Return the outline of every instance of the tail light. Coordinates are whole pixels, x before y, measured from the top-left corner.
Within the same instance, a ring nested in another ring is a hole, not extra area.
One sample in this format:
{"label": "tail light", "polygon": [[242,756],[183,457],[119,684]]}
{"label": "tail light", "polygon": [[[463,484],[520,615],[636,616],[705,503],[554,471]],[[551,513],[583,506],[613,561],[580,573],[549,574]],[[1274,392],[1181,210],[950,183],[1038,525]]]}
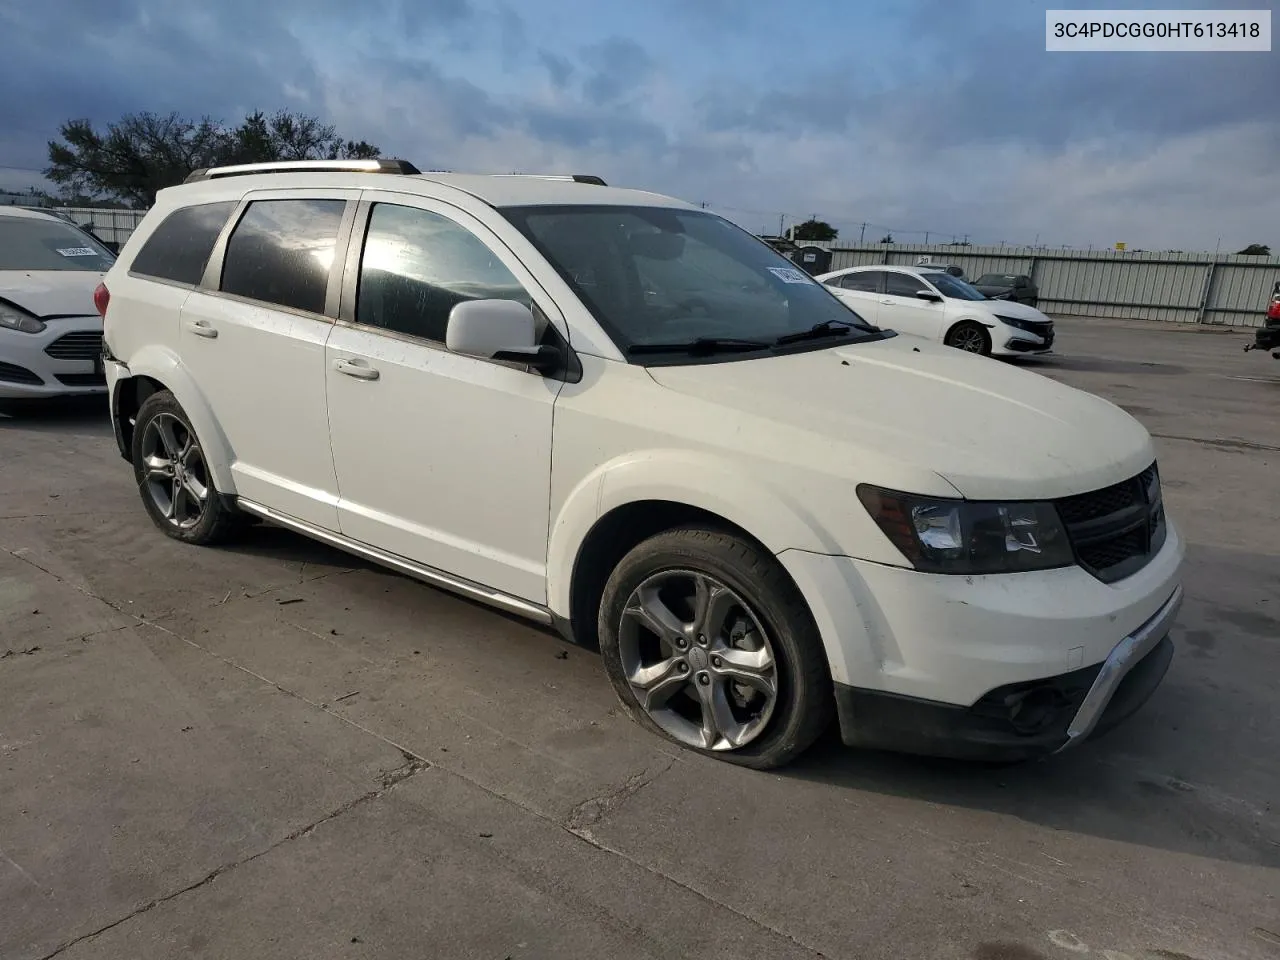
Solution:
{"label": "tail light", "polygon": [[93,301],[96,309],[100,316],[105,319],[110,299],[110,294],[108,289],[104,283],[99,283],[95,289],[93,295]]}
{"label": "tail light", "polygon": [[1269,306],[1267,313],[1267,319],[1280,320],[1280,294],[1275,298],[1274,298]]}

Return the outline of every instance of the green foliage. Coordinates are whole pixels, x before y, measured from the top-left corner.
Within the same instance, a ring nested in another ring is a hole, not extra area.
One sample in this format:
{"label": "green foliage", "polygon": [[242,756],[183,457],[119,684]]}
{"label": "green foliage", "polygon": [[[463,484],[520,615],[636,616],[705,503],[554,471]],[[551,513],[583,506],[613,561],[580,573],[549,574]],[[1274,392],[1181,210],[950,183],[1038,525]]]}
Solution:
{"label": "green foliage", "polygon": [[94,202],[113,198],[137,209],[152,205],[159,190],[181,183],[193,170],[218,165],[283,160],[378,158],[380,149],[365,141],[348,141],[337,135],[333,126],[320,123],[318,118],[281,111],[269,117],[260,111],[248,115],[238,127],[227,127],[209,118],[187,119],[173,113],[163,116],[146,112],[127,115],[98,132],[87,119],[68,120],[59,130],[60,140],[48,143],[50,165],[44,174],[60,188],[60,194]]}
{"label": "green foliage", "polygon": [[791,233],[791,239],[795,241],[834,241],[838,235],[838,230],[825,221],[810,218],[810,219],[794,226]]}
{"label": "green foliage", "polygon": [[1239,251],[1237,255],[1258,256],[1267,257],[1271,256],[1271,250],[1269,245],[1255,243],[1251,243],[1246,247]]}

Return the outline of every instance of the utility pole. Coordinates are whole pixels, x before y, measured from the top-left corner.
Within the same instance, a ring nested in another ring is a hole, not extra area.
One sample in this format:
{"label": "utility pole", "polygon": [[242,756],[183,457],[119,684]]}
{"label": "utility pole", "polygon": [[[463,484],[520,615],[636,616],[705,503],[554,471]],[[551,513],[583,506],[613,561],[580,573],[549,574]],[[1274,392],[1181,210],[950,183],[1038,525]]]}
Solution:
{"label": "utility pole", "polygon": [[700,208],[705,209],[709,207],[709,202],[703,200],[700,204]]}
{"label": "utility pole", "polygon": [[785,236],[784,229],[784,224],[785,214],[780,214],[779,223],[779,233],[778,231],[779,238]]}
{"label": "utility pole", "polygon": [[925,231],[924,236],[924,245],[928,246],[929,240],[929,231]]}
{"label": "utility pole", "polygon": [[863,242],[865,237],[865,231],[868,225],[865,221],[861,225],[860,237],[859,242],[860,246]]}

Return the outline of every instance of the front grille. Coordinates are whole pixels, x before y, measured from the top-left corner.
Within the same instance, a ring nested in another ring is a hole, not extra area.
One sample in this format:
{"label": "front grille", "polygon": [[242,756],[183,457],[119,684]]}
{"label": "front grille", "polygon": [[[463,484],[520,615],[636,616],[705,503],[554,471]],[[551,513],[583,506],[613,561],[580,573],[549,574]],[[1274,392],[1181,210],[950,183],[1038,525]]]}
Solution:
{"label": "front grille", "polygon": [[1153,465],[1127,481],[1089,493],[1058,500],[1056,506],[1080,565],[1103,582],[1112,583],[1131,575],[1144,567],[1163,545],[1167,533],[1157,464]]}
{"label": "front grille", "polygon": [[64,385],[72,387],[85,387],[106,386],[106,374],[83,373],[81,374],[56,374],[56,379]]}
{"label": "front grille", "polygon": [[45,352],[51,357],[61,360],[93,360],[101,356],[103,334],[99,331],[80,331],[66,334],[54,341],[45,348]]}
{"label": "front grille", "polygon": [[33,372],[15,364],[0,362],[0,381],[14,383],[32,385],[41,385],[44,381]]}

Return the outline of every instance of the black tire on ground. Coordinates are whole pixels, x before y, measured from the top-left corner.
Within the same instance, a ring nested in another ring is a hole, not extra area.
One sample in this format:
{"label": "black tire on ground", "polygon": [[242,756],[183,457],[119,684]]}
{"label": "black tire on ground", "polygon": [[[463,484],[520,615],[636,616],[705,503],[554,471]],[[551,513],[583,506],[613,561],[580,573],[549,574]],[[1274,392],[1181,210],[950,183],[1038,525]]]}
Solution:
{"label": "black tire on ground", "polygon": [[[138,412],[132,438],[132,456],[136,484],[145,508],[156,526],[172,538],[195,545],[212,545],[230,539],[244,524],[244,516],[226,503],[215,488],[203,456],[203,450],[186,414],[171,392],[162,389],[148,397]],[[169,519],[151,492],[144,456],[149,427],[160,417],[173,418],[168,421],[176,426],[180,443],[190,437],[199,456],[190,460],[190,468],[197,482],[205,488],[207,494],[198,511],[192,510],[194,522],[181,526]]]}
{"label": "black tire on ground", "polygon": [[[826,655],[813,618],[801,594],[773,556],[739,536],[709,527],[684,527],[660,533],[637,545],[620,561],[605,586],[599,613],[598,629],[603,662],[618,698],[641,726],[690,750],[754,769],[767,769],[785,765],[806,750],[829,725],[834,713],[833,690]],[[623,611],[634,590],[645,580],[666,570],[696,571],[717,579],[745,601],[769,638],[776,667],[777,689],[772,715],[754,739],[735,749],[713,750],[680,742],[663,730],[641,706],[624,672],[619,639]]]}
{"label": "black tire on ground", "polygon": [[977,353],[985,356],[990,355],[992,345],[989,333],[982,325],[972,321],[964,321],[955,325],[947,334],[945,340],[946,345],[969,352]]}

